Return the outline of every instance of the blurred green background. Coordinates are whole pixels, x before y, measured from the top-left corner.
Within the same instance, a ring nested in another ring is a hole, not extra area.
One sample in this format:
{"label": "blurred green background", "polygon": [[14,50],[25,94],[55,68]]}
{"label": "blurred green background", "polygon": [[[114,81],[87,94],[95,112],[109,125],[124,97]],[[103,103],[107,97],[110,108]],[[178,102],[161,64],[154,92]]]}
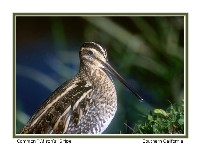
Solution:
{"label": "blurred green background", "polygon": [[103,47],[107,49],[108,57],[110,64],[132,85],[133,85],[140,95],[144,98],[144,102],[139,102],[137,98],[126,88],[118,80],[114,79],[116,87],[118,99],[118,110],[113,120],[110,125],[104,133],[111,134],[125,134],[132,133],[132,130],[138,120],[143,120],[145,115],[155,108],[166,109],[171,104],[184,99],[184,16],[136,16],[132,15],[126,16],[119,16],[115,15],[111,16],[94,15],[86,16],[72,16],[17,16],[16,19],[16,132],[18,133],[29,119],[39,107],[44,100],[61,84],[66,80],[70,80],[78,71],[79,67],[79,49],[83,42],[88,41],[94,41],[100,43]]}

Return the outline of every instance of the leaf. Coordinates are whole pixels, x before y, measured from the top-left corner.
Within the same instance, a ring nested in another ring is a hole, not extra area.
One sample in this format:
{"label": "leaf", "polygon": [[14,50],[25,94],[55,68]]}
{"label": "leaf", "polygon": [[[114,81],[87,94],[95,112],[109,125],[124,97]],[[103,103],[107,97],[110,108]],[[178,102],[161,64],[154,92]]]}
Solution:
{"label": "leaf", "polygon": [[181,118],[179,119],[178,120],[179,125],[183,125],[184,123],[184,119]]}
{"label": "leaf", "polygon": [[167,117],[169,115],[162,109],[154,109],[154,113],[163,115],[163,116]]}
{"label": "leaf", "polygon": [[153,117],[150,115],[148,115],[148,120],[151,121],[153,120]]}

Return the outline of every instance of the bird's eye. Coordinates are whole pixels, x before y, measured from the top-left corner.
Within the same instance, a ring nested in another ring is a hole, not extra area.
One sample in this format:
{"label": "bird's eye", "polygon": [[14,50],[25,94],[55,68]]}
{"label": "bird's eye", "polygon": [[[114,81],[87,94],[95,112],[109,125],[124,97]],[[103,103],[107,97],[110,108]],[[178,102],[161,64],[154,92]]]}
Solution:
{"label": "bird's eye", "polygon": [[88,53],[88,55],[93,55],[93,52],[89,50]]}

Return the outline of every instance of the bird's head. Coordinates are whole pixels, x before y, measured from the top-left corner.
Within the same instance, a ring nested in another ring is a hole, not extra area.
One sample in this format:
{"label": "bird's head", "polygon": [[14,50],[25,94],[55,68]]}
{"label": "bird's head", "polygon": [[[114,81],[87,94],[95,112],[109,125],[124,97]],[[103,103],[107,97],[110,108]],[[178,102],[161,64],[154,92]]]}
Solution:
{"label": "bird's head", "polygon": [[134,88],[127,83],[120,74],[115,71],[115,70],[108,62],[107,53],[105,49],[103,48],[98,44],[94,42],[86,42],[81,46],[79,56],[80,56],[80,60],[82,65],[87,66],[86,68],[95,69],[100,69],[106,72],[107,73],[111,74],[114,76],[121,82],[133,93],[142,101],[143,99],[135,92]]}
{"label": "bird's head", "polygon": [[85,65],[88,65],[95,68],[100,67],[98,68],[103,68],[105,67],[104,64],[107,63],[108,59],[107,57],[107,53],[105,49],[98,44],[94,42],[86,42],[81,46],[79,54],[81,62]]}

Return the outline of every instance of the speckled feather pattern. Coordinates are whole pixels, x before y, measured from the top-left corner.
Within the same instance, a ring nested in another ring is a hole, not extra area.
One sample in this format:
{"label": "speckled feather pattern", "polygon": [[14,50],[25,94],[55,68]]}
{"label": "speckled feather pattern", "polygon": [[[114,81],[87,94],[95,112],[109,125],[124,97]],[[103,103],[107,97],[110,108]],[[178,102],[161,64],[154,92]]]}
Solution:
{"label": "speckled feather pattern", "polygon": [[[21,134],[99,134],[103,132],[107,127],[110,123],[114,116],[117,109],[117,97],[115,87],[113,82],[110,76],[104,70],[94,64],[90,66],[91,62],[83,61],[81,60],[80,70],[78,74],[71,80],[62,84],[43,104],[40,108],[32,117],[24,128],[22,129]],[[103,53],[106,54],[106,52]]]}

